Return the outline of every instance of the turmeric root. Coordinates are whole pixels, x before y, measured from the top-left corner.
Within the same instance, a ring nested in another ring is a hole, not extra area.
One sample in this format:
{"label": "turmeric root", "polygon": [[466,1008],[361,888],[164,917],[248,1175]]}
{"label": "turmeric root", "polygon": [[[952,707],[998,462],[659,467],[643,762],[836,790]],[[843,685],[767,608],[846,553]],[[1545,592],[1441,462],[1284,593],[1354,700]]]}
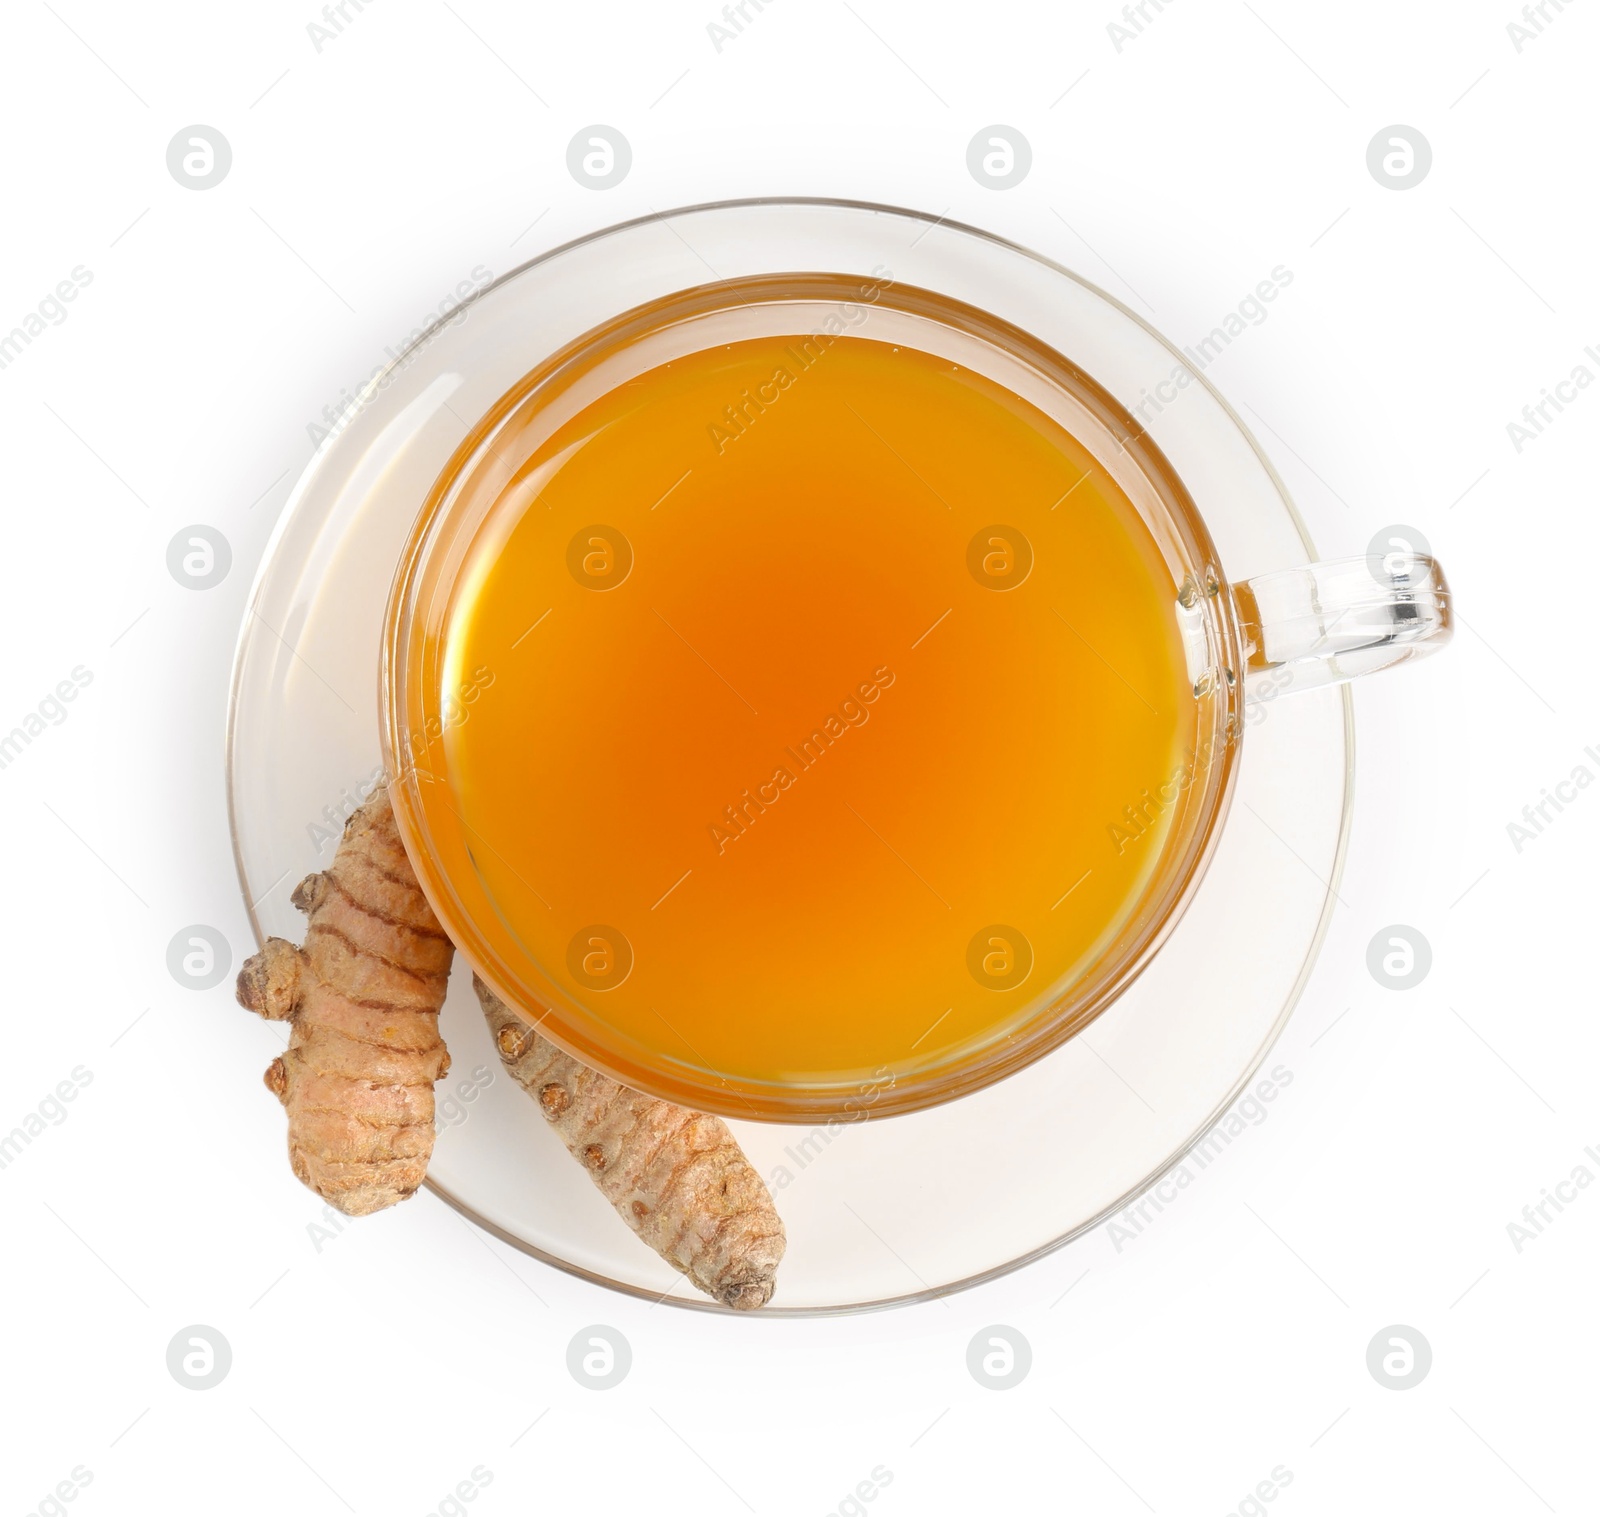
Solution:
{"label": "turmeric root", "polygon": [[735,1310],[756,1309],[770,1301],[785,1243],[785,1231],[765,1185],[722,1120],[635,1092],[563,1053],[510,1010],[475,975],[474,984],[504,1066],[535,1100],[551,1125],[628,1226],[697,1287]]}
{"label": "turmeric root", "polygon": [[265,1083],[288,1109],[290,1162],[295,1176],[333,1206],[352,1217],[376,1212],[412,1195],[423,1181],[434,1142],[433,1082],[448,1072],[450,1060],[437,1028],[454,950],[418,886],[397,831],[387,791],[381,788],[348,821],[330,870],[309,876],[296,887],[291,900],[309,919],[303,948],[276,937],[243,965],[235,991],[241,1005],[267,1018],[291,1022],[290,1047],[266,1070]]}
{"label": "turmeric root", "polygon": [[[450,1061],[437,1029],[454,949],[421,893],[399,837],[387,793],[381,789],[350,818],[330,869],[302,880],[291,899],[309,917],[304,948],[274,937],[242,967],[236,988],[240,1004],[268,1018],[291,1022],[290,1047],[266,1071],[265,1082],[288,1110],[291,1167],[300,1180],[347,1215],[366,1215],[405,1199],[422,1184],[434,1142],[433,1082],[447,1074]],[[527,1091],[630,1228],[700,1288],[737,1311],[758,1308],[770,1300],[786,1237],[770,1196],[723,1121],[636,1093],[564,1054],[514,1015],[475,976],[474,983],[506,1069]]]}

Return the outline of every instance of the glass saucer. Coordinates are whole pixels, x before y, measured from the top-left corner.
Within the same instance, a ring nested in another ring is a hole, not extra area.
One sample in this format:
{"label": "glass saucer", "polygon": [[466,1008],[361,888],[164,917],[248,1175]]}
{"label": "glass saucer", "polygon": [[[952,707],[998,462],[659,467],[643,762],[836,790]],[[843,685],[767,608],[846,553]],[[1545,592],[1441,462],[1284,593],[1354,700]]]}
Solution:
{"label": "glass saucer", "polygon": [[[838,201],[758,200],[693,207],[624,224],[551,251],[498,281],[426,333],[366,387],[298,481],[257,574],[237,651],[227,733],[227,791],[240,882],[255,934],[300,938],[304,922],[288,898],[299,878],[330,863],[343,820],[379,773],[378,642],[400,548],[428,489],[476,420],[524,373],[565,343],[626,308],[711,279],[802,270],[893,276],[990,310],[1065,352],[1144,421],[1203,513],[1232,582],[1314,560],[1313,548],[1283,484],[1235,413],[1180,352],[1119,302],[1054,263],[978,230],[910,211]],[[1299,999],[1327,926],[1349,829],[1354,727],[1347,688],[1330,686],[1251,710],[1233,805],[1213,861],[1185,915],[1146,973],[1085,1032],[1020,1073],[972,1096],[902,1117],[829,1125],[730,1124],[773,1191],[790,1239],[770,1315],[839,1312],[921,1300],[993,1278],[1073,1239],[1129,1203],[1200,1140],[1252,1080]],[[628,1232],[501,1067],[459,961],[441,1023],[455,1067],[437,1089],[442,1124],[428,1185],[471,1219],[532,1256],[618,1291],[719,1312]]]}

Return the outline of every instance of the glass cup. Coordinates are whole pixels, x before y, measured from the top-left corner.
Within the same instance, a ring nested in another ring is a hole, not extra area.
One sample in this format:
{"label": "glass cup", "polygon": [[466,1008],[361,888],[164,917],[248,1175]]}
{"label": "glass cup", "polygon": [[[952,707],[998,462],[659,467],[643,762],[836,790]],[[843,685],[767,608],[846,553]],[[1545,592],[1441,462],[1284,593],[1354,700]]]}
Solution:
{"label": "glass cup", "polygon": [[[1198,885],[1224,825],[1245,733],[1279,698],[1397,665],[1438,649],[1450,636],[1450,592],[1436,562],[1399,544],[1392,554],[1260,571],[1230,582],[1187,478],[1225,490],[1233,460],[1190,448],[1181,477],[1162,436],[1182,450],[1185,391],[1217,399],[1198,371],[1121,306],[1042,260],[1031,260],[1049,276],[1019,304],[1012,270],[1025,253],[970,229],[932,222],[923,229],[960,245],[939,285],[896,278],[892,211],[829,202],[756,202],[697,208],[698,226],[719,238],[715,282],[653,290],[649,269],[651,222],[632,223],[586,239],[597,290],[614,280],[616,313],[548,353],[531,354],[527,374],[475,424],[433,486],[410,534],[390,599],[382,640],[381,710],[384,756],[399,826],[426,894],[465,958],[507,1003],[571,1053],[636,1088],[719,1115],[793,1122],[884,1116],[923,1108],[989,1085],[1060,1046],[1109,1006],[1161,949]],[[446,688],[440,649],[476,549],[503,529],[518,472],[537,439],[595,399],[675,357],[744,338],[814,334],[842,300],[866,311],[862,333],[951,359],[1019,394],[1082,443],[1135,506],[1161,553],[1186,664],[1185,764],[1147,800],[1168,824],[1159,862],[1135,904],[1086,970],[1001,1038],[946,1058],[906,1056],[871,1075],[850,1069],[785,1080],[742,1078],[686,1053],[624,1035],[607,1017],[605,998],[504,930],[504,914],[475,857],[494,845],[467,826],[453,800],[442,735],[463,716],[462,693]],[[1038,302],[1071,286],[1071,301],[1091,300],[1052,342],[1040,330],[1061,325],[1060,310]]]}

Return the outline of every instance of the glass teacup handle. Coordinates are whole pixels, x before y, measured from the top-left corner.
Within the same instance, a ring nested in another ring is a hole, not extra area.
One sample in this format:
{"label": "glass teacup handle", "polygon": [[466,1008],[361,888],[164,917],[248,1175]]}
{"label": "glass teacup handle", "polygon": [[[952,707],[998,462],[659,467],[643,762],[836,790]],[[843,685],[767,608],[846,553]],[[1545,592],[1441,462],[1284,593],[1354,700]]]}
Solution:
{"label": "glass teacup handle", "polygon": [[1332,560],[1261,575],[1233,587],[1246,658],[1243,687],[1247,704],[1259,704],[1295,690],[1339,683],[1428,655],[1446,644],[1452,633],[1451,592],[1439,564],[1426,555],[1398,552],[1387,555]]}

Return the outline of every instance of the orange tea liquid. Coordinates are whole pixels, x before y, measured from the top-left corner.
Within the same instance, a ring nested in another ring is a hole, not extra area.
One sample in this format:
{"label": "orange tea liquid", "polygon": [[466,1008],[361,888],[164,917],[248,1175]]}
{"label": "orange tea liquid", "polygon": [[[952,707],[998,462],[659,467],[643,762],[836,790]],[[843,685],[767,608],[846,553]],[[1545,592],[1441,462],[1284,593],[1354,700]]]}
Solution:
{"label": "orange tea liquid", "polygon": [[477,539],[438,652],[449,721],[443,736],[451,795],[504,933],[558,988],[636,1047],[746,1081],[867,1084],[891,1071],[942,1064],[1000,1040],[1070,988],[1127,920],[1156,870],[1170,813],[1148,802],[1181,765],[1194,720],[1167,566],[1138,512],[1081,443],[1024,400],[971,370],[912,347],[846,333],[826,340],[762,336],[689,353],[601,396],[536,444]]}

